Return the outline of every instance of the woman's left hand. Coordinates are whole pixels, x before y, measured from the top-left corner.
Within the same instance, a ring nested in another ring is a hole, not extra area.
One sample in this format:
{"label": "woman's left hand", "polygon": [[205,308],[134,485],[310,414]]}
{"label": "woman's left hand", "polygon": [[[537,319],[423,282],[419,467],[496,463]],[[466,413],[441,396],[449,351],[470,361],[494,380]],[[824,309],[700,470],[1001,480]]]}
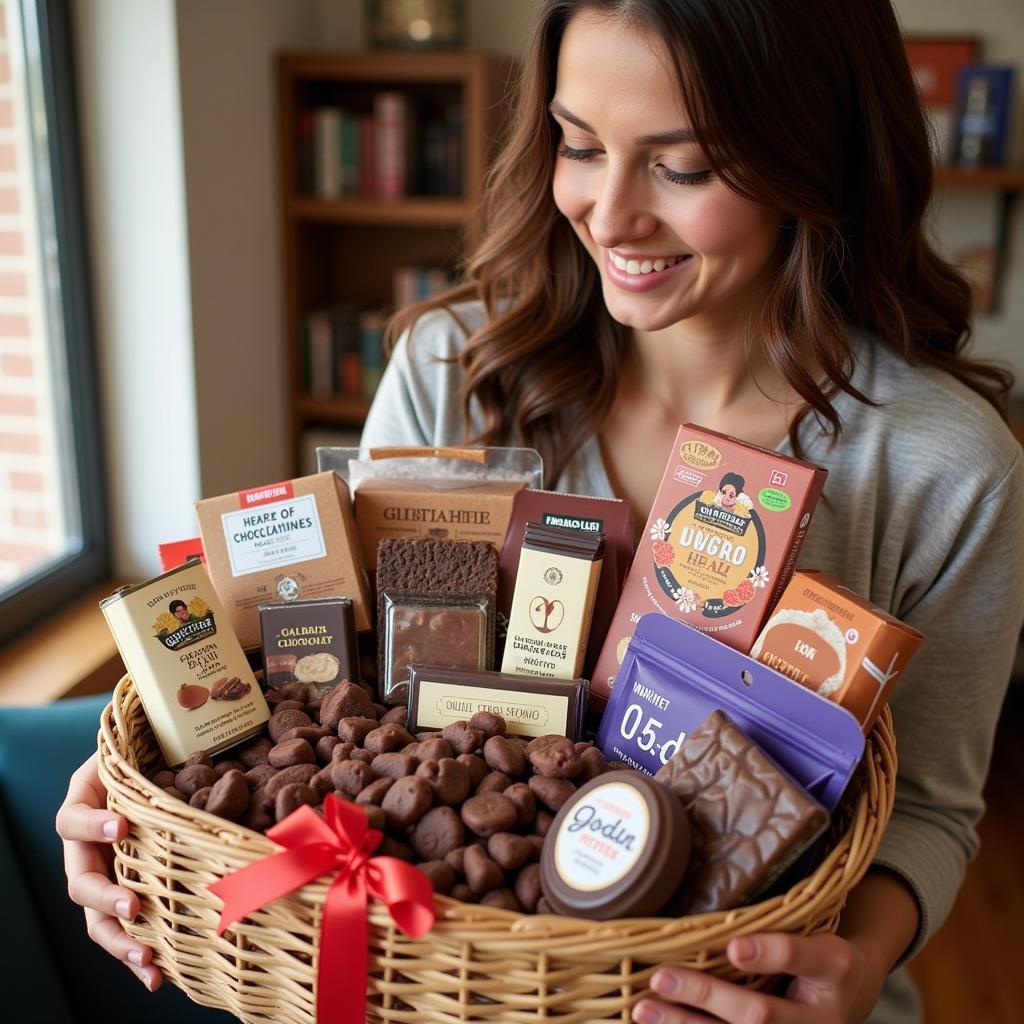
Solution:
{"label": "woman's left hand", "polygon": [[737,969],[750,974],[783,974],[793,976],[784,997],[767,995],[715,977],[702,971],[670,967],[659,968],[652,977],[651,986],[661,999],[644,998],[633,1009],[631,1018],[639,1024],[693,1024],[715,1020],[736,1024],[862,1024],[874,1006],[885,980],[885,973],[873,964],[865,952],[843,938],[827,934],[805,937],[781,933],[767,933],[732,940],[727,947],[727,957]]}

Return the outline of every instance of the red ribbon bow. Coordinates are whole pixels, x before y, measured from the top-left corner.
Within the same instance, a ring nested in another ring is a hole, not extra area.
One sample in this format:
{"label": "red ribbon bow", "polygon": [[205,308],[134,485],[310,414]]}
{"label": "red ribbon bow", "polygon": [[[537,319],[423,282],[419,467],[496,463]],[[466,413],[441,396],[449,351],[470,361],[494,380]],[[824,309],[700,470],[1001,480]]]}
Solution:
{"label": "red ribbon bow", "polygon": [[337,873],[328,891],[323,910],[317,988],[317,1019],[320,1024],[362,1024],[365,1018],[368,947],[367,901],[369,895],[384,902],[397,926],[407,935],[419,939],[434,926],[433,888],[425,875],[407,863],[393,857],[369,857],[382,839],[381,833],[369,828],[365,811],[330,794],[325,798],[323,819],[310,806],[301,807],[265,833],[271,840],[288,849],[243,868],[208,887],[225,902],[217,929],[218,935],[249,913],[323,875]]}

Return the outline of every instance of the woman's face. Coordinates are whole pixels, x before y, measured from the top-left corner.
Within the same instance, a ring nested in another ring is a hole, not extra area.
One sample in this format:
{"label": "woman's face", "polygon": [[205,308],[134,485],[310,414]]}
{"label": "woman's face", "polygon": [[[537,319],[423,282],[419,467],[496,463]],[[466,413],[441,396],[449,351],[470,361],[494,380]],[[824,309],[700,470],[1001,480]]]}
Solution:
{"label": "woman's face", "polygon": [[643,331],[658,331],[682,320],[731,323],[757,311],[767,279],[774,271],[781,214],[741,198],[711,173],[699,146],[689,138],[687,116],[679,97],[667,49],[658,39],[615,18],[583,13],[570,19],[560,48],[552,112],[563,133],[553,181],[554,199],[599,268],[606,306],[617,321]]}
{"label": "woman's face", "polygon": [[735,504],[737,496],[737,490],[730,484],[726,484],[721,488],[722,502],[723,507],[728,508],[732,508]]}

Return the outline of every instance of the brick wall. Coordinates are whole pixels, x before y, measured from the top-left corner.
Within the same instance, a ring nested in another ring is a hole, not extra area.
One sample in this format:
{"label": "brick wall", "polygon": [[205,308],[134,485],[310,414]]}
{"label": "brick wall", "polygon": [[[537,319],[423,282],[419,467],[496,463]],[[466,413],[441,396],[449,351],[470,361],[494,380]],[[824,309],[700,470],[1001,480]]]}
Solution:
{"label": "brick wall", "polygon": [[16,2],[0,0],[0,589],[67,549],[60,466],[58,446],[58,412],[64,388],[59,362],[50,357],[44,297],[46,286],[41,269],[41,251],[50,247],[40,240],[40,219],[36,207],[25,76]]}

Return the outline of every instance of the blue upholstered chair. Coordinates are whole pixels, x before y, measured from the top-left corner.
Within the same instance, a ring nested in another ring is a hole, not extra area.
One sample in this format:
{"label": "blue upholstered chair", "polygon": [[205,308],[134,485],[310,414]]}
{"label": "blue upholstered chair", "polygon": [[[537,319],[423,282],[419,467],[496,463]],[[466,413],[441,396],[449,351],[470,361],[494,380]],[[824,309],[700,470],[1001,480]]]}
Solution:
{"label": "blue upholstered chair", "polygon": [[68,899],[61,844],[54,830],[54,820],[72,772],[95,748],[100,712],[110,695],[66,700],[39,708],[0,708],[0,878],[3,882],[0,922],[0,975],[5,981],[0,1016],[15,1024],[231,1024],[234,1016],[194,1004],[178,988],[166,983],[154,994],[147,992],[130,971],[88,940],[82,910]]}

